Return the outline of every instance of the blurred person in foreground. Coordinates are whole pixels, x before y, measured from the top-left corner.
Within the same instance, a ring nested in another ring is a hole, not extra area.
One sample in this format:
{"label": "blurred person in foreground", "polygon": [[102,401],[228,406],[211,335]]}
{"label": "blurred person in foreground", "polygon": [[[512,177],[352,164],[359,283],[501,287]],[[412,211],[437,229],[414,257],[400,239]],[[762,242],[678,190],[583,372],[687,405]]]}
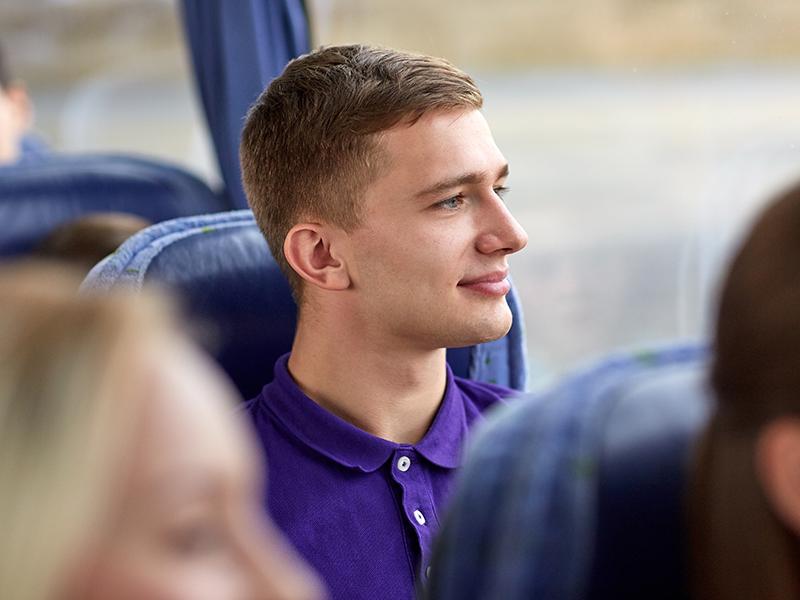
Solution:
{"label": "blurred person in foreground", "polygon": [[743,598],[766,600],[800,599],[800,184],[778,197],[759,217],[731,265],[720,296],[710,381],[719,405],[700,444],[696,458],[690,505],[692,568],[695,597],[700,600],[723,600]]}
{"label": "blurred person in foreground", "polygon": [[0,597],[17,600],[128,599],[170,600],[281,599],[309,600],[319,598],[314,578],[290,553],[260,511],[261,470],[250,433],[232,409],[234,394],[219,374],[176,330],[162,301],[150,297],[132,299],[123,295],[75,297],[75,281],[61,270],[14,265],[0,270],[0,581]]}
{"label": "blurred person in foreground", "polygon": [[30,160],[42,155],[46,152],[44,144],[30,133],[33,122],[33,108],[25,86],[19,81],[13,78],[7,66],[2,46],[0,46],[0,166],[14,164],[21,161]]}
{"label": "blurred person in foreground", "polygon": [[427,577],[431,545],[469,429],[483,419],[482,413],[514,392],[508,388],[454,377],[446,362],[446,348],[467,346],[500,338],[510,330],[508,256],[524,247],[528,238],[502,201],[509,169],[480,110],[484,99],[472,78],[443,59],[370,46],[354,45],[323,48],[291,62],[252,106],[242,135],[241,158],[245,189],[256,219],[298,300],[298,320],[292,352],[276,361],[274,380],[245,406],[255,422],[269,462],[268,506],[275,521],[324,578],[336,600],[411,599],[417,582]]}

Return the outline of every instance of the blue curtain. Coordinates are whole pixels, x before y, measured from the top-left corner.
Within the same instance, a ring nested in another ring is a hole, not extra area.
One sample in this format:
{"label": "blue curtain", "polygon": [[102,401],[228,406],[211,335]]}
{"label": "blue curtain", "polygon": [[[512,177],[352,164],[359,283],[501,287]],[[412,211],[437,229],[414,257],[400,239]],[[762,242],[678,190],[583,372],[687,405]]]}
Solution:
{"label": "blue curtain", "polygon": [[222,175],[232,208],[246,208],[247,204],[241,182],[238,155],[238,149],[241,131],[247,110],[267,84],[282,71],[289,60],[309,50],[309,30],[307,17],[302,0],[182,0],[182,16],[191,52],[197,84]]}

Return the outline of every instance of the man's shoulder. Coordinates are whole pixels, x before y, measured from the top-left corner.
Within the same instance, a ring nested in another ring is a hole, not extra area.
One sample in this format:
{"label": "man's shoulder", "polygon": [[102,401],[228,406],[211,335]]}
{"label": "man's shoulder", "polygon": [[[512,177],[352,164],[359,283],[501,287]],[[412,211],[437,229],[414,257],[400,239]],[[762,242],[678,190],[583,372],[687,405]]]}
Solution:
{"label": "man's shoulder", "polygon": [[249,424],[260,444],[263,453],[271,467],[270,471],[275,471],[282,465],[292,465],[306,454],[307,445],[302,436],[298,434],[298,428],[292,414],[286,414],[285,407],[277,396],[278,392],[270,388],[271,384],[267,384],[259,394],[239,405],[238,411]]}
{"label": "man's shoulder", "polygon": [[275,409],[274,402],[271,401],[275,391],[270,389],[274,387],[274,381],[265,386],[257,395],[239,405],[237,412],[245,415],[253,424],[257,433],[263,438],[267,430],[271,430],[275,428]]}
{"label": "man's shoulder", "polygon": [[238,412],[244,413],[252,417],[257,411],[262,403],[266,401],[265,397],[264,397],[267,392],[268,384],[255,396],[241,403],[238,407]]}
{"label": "man's shoulder", "polygon": [[466,379],[456,376],[454,379],[455,384],[466,400],[475,406],[479,412],[483,412],[488,409],[497,404],[504,404],[510,398],[519,392],[507,387],[491,383]]}
{"label": "man's shoulder", "polygon": [[255,396],[242,403],[240,410],[252,416],[273,404],[283,396],[287,395],[287,387],[286,380],[291,381],[287,368],[288,359],[290,355],[288,352],[277,359],[273,368],[273,378],[267,381]]}
{"label": "man's shoulder", "polygon": [[259,393],[258,395],[248,400],[241,403],[237,408],[238,412],[252,414],[258,401],[260,400],[261,394]]}

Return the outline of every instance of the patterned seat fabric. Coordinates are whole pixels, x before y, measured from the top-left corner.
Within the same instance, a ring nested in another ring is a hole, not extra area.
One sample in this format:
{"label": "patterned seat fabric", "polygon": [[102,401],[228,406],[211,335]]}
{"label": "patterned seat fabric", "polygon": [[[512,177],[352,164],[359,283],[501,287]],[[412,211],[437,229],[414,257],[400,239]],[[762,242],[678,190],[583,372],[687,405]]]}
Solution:
{"label": "patterned seat fabric", "polygon": [[683,498],[692,443],[706,421],[712,402],[705,386],[706,351],[702,346],[691,344],[610,358],[569,378],[551,390],[526,397],[500,411],[490,423],[478,433],[471,448],[433,562],[429,597],[438,600],[675,599],[687,598],[684,569],[686,540],[683,525]]}
{"label": "patterned seat fabric", "polygon": [[120,155],[68,155],[48,154],[39,158],[0,168],[0,223],[4,224],[0,236],[0,256],[9,257],[26,253],[51,231],[61,224],[93,212],[121,212],[133,214],[154,222],[185,216],[226,210],[225,201],[202,181],[183,169],[154,160]]}

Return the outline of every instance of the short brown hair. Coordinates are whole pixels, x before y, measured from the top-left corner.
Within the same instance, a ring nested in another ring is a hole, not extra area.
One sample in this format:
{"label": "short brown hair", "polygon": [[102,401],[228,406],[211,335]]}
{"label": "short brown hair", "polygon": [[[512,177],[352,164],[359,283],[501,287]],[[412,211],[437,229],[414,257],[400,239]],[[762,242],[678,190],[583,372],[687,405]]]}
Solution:
{"label": "short brown hair", "polygon": [[250,109],[243,132],[240,153],[244,186],[251,208],[276,260],[291,283],[296,299],[301,300],[301,280],[286,262],[283,252],[283,242],[289,230],[302,219],[318,219],[350,231],[360,223],[361,198],[367,184],[378,175],[380,149],[375,135],[405,121],[412,124],[427,111],[482,107],[482,95],[469,76],[444,59],[363,45],[349,45],[324,48],[291,61],[282,74],[271,83]]}

